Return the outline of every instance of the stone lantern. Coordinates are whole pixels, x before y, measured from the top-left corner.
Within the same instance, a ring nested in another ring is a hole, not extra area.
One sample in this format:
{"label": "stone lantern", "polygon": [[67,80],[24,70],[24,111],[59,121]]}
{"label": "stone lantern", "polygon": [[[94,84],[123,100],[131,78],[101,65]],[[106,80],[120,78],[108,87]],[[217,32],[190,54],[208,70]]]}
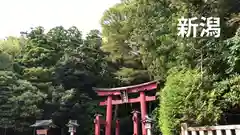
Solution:
{"label": "stone lantern", "polygon": [[69,127],[69,131],[68,131],[71,135],[75,135],[74,134],[76,131],[76,127],[80,126],[77,124],[77,120],[69,120],[69,123],[66,125]]}
{"label": "stone lantern", "polygon": [[145,119],[144,123],[145,121],[145,128],[147,131],[147,135],[151,135],[152,133],[151,132],[153,119],[152,119],[148,116],[146,116]]}

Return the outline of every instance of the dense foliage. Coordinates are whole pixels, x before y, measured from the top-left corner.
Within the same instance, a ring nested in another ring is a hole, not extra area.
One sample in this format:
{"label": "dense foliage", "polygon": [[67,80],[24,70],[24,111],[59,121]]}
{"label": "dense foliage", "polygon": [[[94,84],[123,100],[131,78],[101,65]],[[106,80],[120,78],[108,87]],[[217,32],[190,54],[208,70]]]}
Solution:
{"label": "dense foliage", "polygon": [[99,30],[91,30],[85,39],[82,39],[81,33],[75,26],[65,30],[63,27],[56,27],[47,32],[45,31],[43,27],[38,27],[31,30],[31,31],[19,38],[10,37],[3,41],[1,41],[0,60],[1,65],[0,72],[0,79],[1,99],[0,104],[1,114],[0,127],[6,131],[1,131],[6,134],[14,132],[18,133],[31,134],[33,129],[28,126],[33,124],[36,119],[53,119],[55,123],[67,133],[67,130],[65,125],[69,119],[76,119],[81,126],[78,130],[80,134],[92,134],[93,117],[96,112],[101,112],[101,108],[97,107],[98,101],[92,89],[93,86],[107,86],[105,82],[107,79],[108,84],[115,84],[108,69],[108,62],[104,58],[106,54],[99,49],[101,45],[101,38]]}
{"label": "dense foliage", "polygon": [[[127,81],[139,78],[146,78],[135,73],[141,69],[142,73],[147,72],[149,79],[160,79],[162,84],[160,89],[158,118],[159,124],[159,128],[164,135],[171,135],[179,132],[180,123],[185,122],[191,125],[205,125],[235,123],[237,118],[236,113],[239,113],[239,106],[238,102],[240,98],[238,94],[239,89],[238,85],[239,69],[239,29],[239,21],[240,3],[236,0],[231,0],[227,1],[221,0],[216,1],[212,0],[199,0],[195,1],[191,0],[130,0],[125,0],[106,11],[102,19],[103,35],[104,40],[103,45],[103,50],[110,52],[111,58],[115,63],[122,64],[123,67],[116,73]],[[182,15],[186,18],[195,17],[209,17],[211,16],[220,17],[221,25],[221,34],[220,38],[182,38],[177,36],[177,28],[178,20]],[[131,58],[135,63],[128,64]]]}
{"label": "dense foliage", "polygon": [[172,134],[177,131],[176,126],[178,129],[181,122],[185,122],[191,125],[211,124],[215,124],[220,117],[220,113],[222,113],[220,104],[216,102],[217,93],[218,91],[209,90],[209,83],[207,78],[202,79],[202,76],[200,72],[196,70],[186,69],[178,70],[174,69],[173,71],[168,71],[170,72],[167,79],[165,86],[162,90],[160,96],[161,94],[160,103],[161,103],[159,112],[160,114],[159,118],[161,129],[164,134]]}

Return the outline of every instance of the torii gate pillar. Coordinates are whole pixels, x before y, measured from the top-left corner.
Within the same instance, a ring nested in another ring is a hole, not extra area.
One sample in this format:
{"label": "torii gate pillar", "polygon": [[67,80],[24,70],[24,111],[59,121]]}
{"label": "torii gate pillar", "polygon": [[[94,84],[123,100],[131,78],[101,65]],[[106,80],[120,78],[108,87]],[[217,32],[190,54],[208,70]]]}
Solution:
{"label": "torii gate pillar", "polygon": [[147,130],[145,128],[145,124],[144,120],[145,122],[145,117],[147,114],[146,105],[145,94],[142,90],[140,93],[140,100],[141,112],[142,126],[142,135],[146,135]]}
{"label": "torii gate pillar", "polygon": [[[147,115],[146,102],[157,100],[155,96],[148,96],[144,93],[147,91],[150,91],[156,89],[157,87],[157,81],[153,81],[151,82],[145,83],[131,86],[114,88],[93,88],[99,96],[107,96],[107,100],[100,102],[100,106],[107,106],[106,108],[106,112],[105,131],[105,135],[111,135],[112,115],[112,106],[115,105],[129,103],[136,103],[140,102],[141,110],[142,131],[142,135],[147,135],[147,131],[145,127],[145,118]],[[137,98],[133,98],[129,99],[128,96],[129,93],[140,93],[139,97]],[[119,130],[118,129],[115,133],[119,135]],[[121,96],[121,99],[117,99],[118,96]],[[95,133],[98,133],[99,135],[99,131]],[[98,126],[97,129],[99,129]],[[118,124],[119,126],[119,121]],[[119,128],[118,126],[117,129]]]}
{"label": "torii gate pillar", "polygon": [[107,108],[106,112],[107,110],[106,116],[106,120],[105,131],[105,135],[111,135],[111,131],[112,119],[112,97],[110,94],[107,98]]}

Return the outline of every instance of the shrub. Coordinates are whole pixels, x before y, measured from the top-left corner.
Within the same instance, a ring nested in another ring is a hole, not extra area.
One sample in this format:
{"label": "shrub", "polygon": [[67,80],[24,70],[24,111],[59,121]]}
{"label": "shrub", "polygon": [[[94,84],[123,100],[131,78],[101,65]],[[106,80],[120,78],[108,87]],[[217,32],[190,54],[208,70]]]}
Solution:
{"label": "shrub", "polygon": [[159,124],[161,131],[164,135],[171,135],[175,134],[180,131],[180,123],[185,122],[191,125],[200,125],[213,124],[217,122],[220,117],[221,111],[220,105],[216,103],[218,94],[208,86],[208,77],[202,78],[202,74],[198,70],[186,69],[179,70],[175,69],[171,69],[168,76],[164,87],[161,91],[160,94]]}

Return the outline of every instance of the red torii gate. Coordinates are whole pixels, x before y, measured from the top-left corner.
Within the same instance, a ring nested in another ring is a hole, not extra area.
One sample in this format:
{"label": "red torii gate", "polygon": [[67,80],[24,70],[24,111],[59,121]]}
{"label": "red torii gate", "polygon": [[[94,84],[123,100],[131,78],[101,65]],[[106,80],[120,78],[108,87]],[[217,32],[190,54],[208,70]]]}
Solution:
{"label": "red torii gate", "polygon": [[[95,135],[100,135],[100,126],[101,124],[105,125],[105,135],[111,135],[112,114],[112,105],[115,105],[127,103],[135,103],[140,102],[141,110],[142,130],[142,135],[146,135],[145,122],[144,123],[146,114],[147,116],[146,102],[148,101],[152,101],[156,100],[156,96],[147,96],[144,92],[149,91],[156,89],[157,87],[157,81],[153,81],[151,82],[143,83],[141,84],[123,87],[113,88],[93,88],[99,96],[107,96],[106,100],[102,102],[100,102],[100,106],[107,106],[106,112],[106,121],[100,120],[100,115],[96,115],[95,122]],[[137,115],[137,111],[133,111],[134,134],[134,135],[138,135],[137,123],[138,121]],[[137,98],[133,98],[129,99],[128,97],[128,93],[140,93],[140,96]],[[119,122],[117,119],[116,124],[116,135],[119,135]],[[113,98],[118,96],[122,96],[120,100],[115,98]]]}

